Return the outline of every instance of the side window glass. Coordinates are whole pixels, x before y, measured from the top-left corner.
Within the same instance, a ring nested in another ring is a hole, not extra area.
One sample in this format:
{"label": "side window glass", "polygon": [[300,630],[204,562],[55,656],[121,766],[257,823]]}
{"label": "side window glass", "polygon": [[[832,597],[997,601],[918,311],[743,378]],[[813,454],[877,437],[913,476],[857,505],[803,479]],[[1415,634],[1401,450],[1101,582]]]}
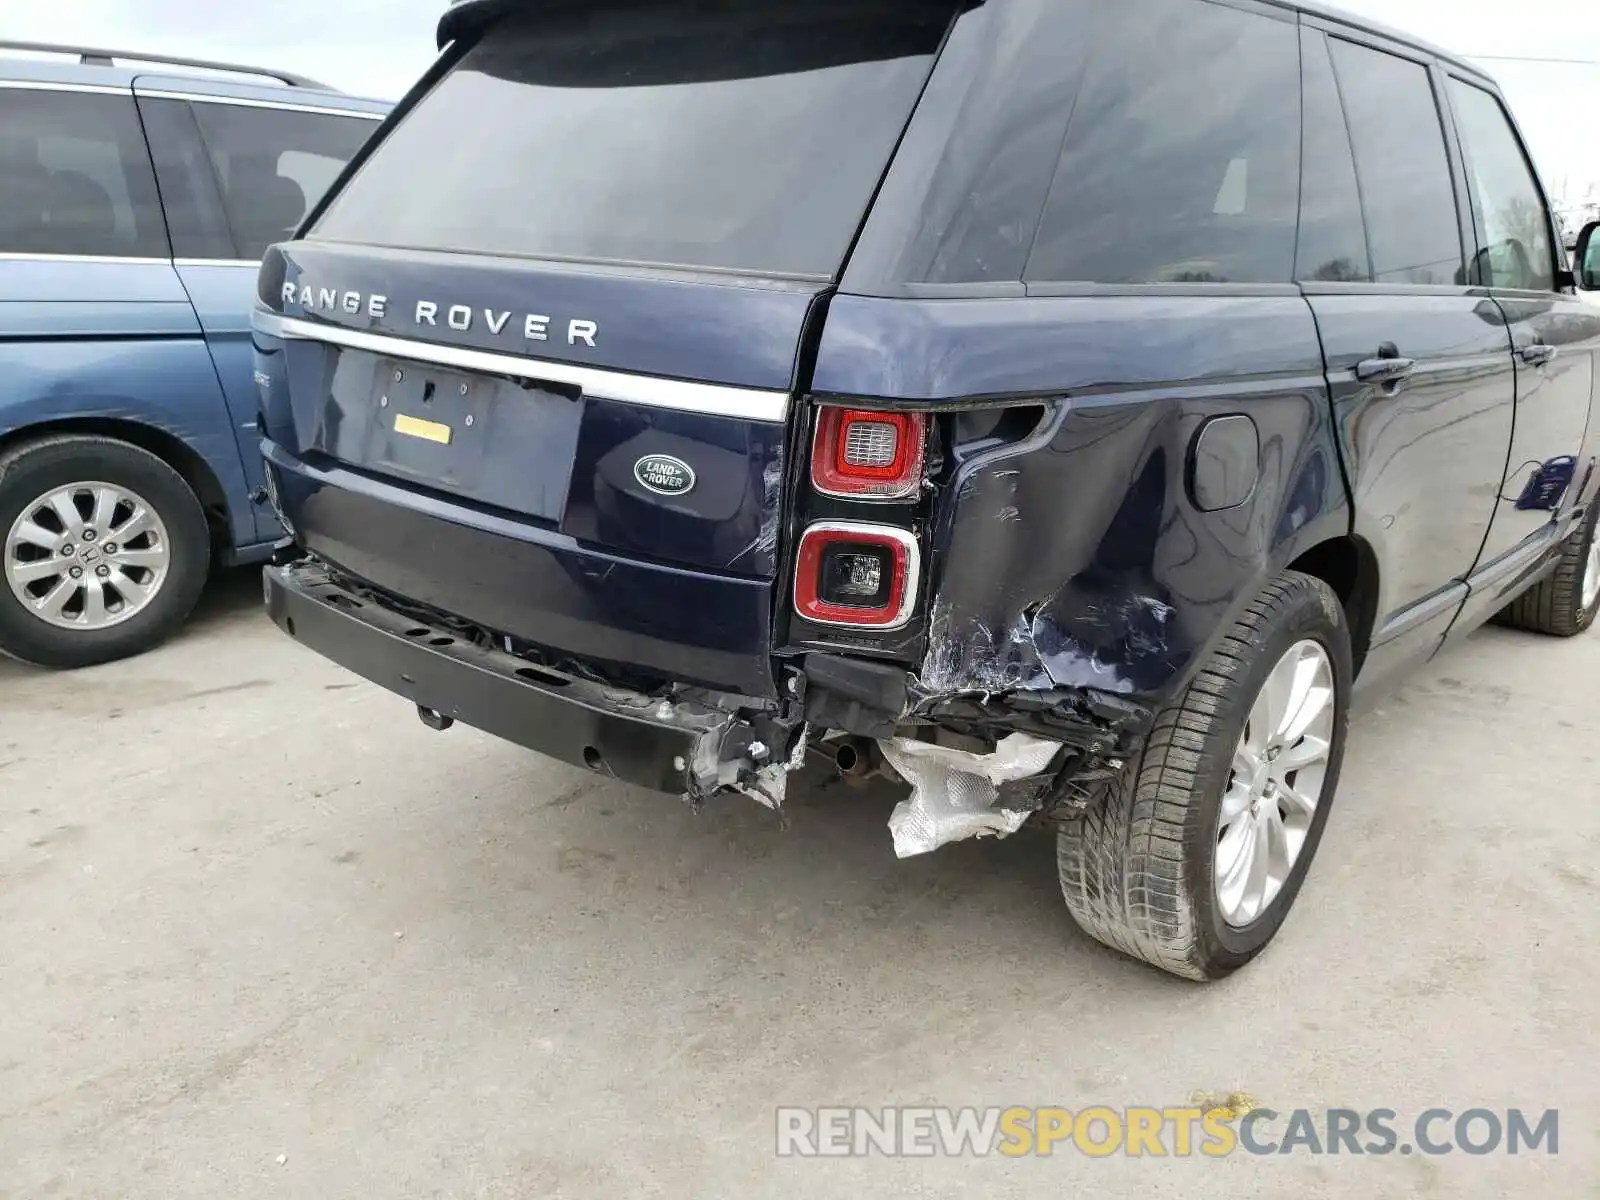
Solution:
{"label": "side window glass", "polygon": [[1484,238],[1478,257],[1478,280],[1488,286],[1554,291],[1554,264],[1549,217],[1533,175],[1499,100],[1480,88],[1452,79],[1450,86],[1470,176],[1473,202]]}
{"label": "side window glass", "polygon": [[1083,30],[1093,27],[1091,13],[1099,0],[1010,0],[1006,5],[980,5],[958,17],[891,172],[901,170],[902,156],[910,157],[940,101],[957,109],[946,136],[940,128],[937,167],[913,199],[900,199],[903,211],[920,211],[916,252],[924,263],[910,267],[914,278],[933,283],[1020,281],[1061,152],[1063,137],[1089,49]]}
{"label": "side window glass", "polygon": [[168,99],[142,99],[138,102],[153,156],[162,199],[167,216],[174,254],[180,258],[229,260],[239,258],[222,207],[213,172],[200,138],[198,127],[188,102]]}
{"label": "side window glass", "polygon": [[1030,281],[1092,282],[1116,284],[1289,282],[1293,276],[1299,185],[1300,137],[1300,66],[1297,28],[1291,23],[1200,0],[1123,0],[1096,6],[1088,64],[1026,275]]}
{"label": "side window glass", "polygon": [[1440,115],[1428,71],[1422,64],[1332,37],[1329,42],[1348,121],[1363,204],[1375,283],[1456,286],[1465,283],[1458,214]]}
{"label": "side window glass", "polygon": [[1307,28],[1303,33],[1304,121],[1300,228],[1296,272],[1297,280],[1324,282],[1371,282],[1372,271],[1350,139],[1325,35]]}
{"label": "side window glass", "polygon": [[112,95],[15,89],[0,89],[0,253],[167,258],[170,253],[153,175],[132,98]]}
{"label": "side window glass", "polygon": [[270,245],[289,239],[347,163],[377,128],[378,121],[282,109],[246,107],[221,103],[196,103],[193,107],[221,194],[223,207],[240,256],[260,259]]}

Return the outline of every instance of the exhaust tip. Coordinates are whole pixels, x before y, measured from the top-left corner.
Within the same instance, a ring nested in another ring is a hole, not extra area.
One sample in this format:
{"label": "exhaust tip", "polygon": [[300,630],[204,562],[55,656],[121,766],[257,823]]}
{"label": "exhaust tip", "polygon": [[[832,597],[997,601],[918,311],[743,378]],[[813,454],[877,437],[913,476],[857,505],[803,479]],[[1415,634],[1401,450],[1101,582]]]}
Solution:
{"label": "exhaust tip", "polygon": [[444,715],[433,709],[418,705],[417,710],[418,715],[423,724],[436,731],[443,732],[452,728],[455,723],[454,718]]}
{"label": "exhaust tip", "polygon": [[834,766],[842,777],[852,780],[864,779],[876,772],[881,764],[880,752],[875,742],[867,738],[853,737],[837,744],[834,753]]}

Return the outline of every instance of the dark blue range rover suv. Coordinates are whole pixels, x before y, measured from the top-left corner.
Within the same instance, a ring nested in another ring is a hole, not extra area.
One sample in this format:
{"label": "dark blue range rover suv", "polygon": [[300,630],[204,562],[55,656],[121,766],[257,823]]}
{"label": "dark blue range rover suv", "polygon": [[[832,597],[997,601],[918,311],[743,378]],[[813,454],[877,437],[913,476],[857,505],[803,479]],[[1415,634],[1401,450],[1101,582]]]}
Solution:
{"label": "dark blue range rover suv", "polygon": [[181,624],[197,599],[211,561],[258,562],[282,534],[268,507],[251,499],[262,486],[249,322],[261,254],[293,231],[387,111],[388,104],[353,99],[291,75],[220,64],[0,42],[0,650],[37,664],[70,668],[118,658],[153,647]]}
{"label": "dark blue range rover suv", "polygon": [[889,823],[900,855],[1031,824],[1054,828],[1067,907],[1094,937],[1184,977],[1217,978],[1248,962],[1276,933],[1302,885],[1335,797],[1350,707],[1490,619],[1557,636],[1582,632],[1600,607],[1594,412],[1600,312],[1579,302],[1544,192],[1497,87],[1476,68],[1402,35],[1292,0],[851,0],[781,6],[745,0],[462,0],[442,20],[440,59],[301,232],[265,258],[255,321],[269,490],[290,536],[265,576],[269,612],[286,633],[405,697],[435,729],[463,721],[592,771],[697,801],[730,791],[781,807],[788,772],[820,748],[847,774],[883,773],[909,786]]}

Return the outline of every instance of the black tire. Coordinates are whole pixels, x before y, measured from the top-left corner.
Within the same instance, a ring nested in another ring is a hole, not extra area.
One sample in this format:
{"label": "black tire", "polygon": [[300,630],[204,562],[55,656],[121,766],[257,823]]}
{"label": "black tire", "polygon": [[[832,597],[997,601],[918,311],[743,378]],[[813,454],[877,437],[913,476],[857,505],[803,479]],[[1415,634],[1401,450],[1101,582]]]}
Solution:
{"label": "black tire", "polygon": [[1556,570],[1520,595],[1496,616],[1497,623],[1515,628],[1557,637],[1571,637],[1584,632],[1592,626],[1600,609],[1600,593],[1585,607],[1582,592],[1589,552],[1596,535],[1596,522],[1600,515],[1600,504],[1596,504],[1587,518],[1564,541]]}
{"label": "black tire", "polygon": [[170,544],[170,561],[164,583],[145,609],[119,624],[96,630],[71,630],[50,625],[24,607],[0,572],[0,651],[34,665],[55,668],[78,668],[123,659],[152,649],[173,634],[189,616],[204,587],[210,560],[210,536],[202,506],[184,479],[160,458],[129,443],[99,436],[57,435],[34,440],[0,454],[0,555],[12,553],[4,540],[25,507],[54,488],[90,481],[126,488],[143,498],[160,517]]}
{"label": "black tire", "polygon": [[[1291,571],[1273,582],[1238,620],[1184,693],[1159,713],[1145,744],[1099,801],[1063,825],[1058,835],[1058,874],[1068,909],[1084,931],[1108,946],[1192,981],[1220,979],[1249,962],[1272,940],[1294,902],[1317,848],[1337,787],[1344,749],[1353,669],[1348,628],[1340,600],[1323,581]],[[1220,805],[1250,710],[1270,671],[1291,648],[1302,640],[1318,641],[1328,654],[1334,682],[1333,724],[1322,792],[1299,855],[1276,896],[1251,924],[1235,928],[1222,919],[1213,875]]]}

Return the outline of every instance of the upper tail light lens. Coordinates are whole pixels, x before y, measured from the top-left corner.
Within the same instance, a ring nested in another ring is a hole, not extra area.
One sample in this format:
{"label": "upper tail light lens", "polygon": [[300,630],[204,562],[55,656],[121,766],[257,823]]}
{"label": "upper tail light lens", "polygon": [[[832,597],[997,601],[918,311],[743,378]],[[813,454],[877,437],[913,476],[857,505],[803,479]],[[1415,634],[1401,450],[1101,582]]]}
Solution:
{"label": "upper tail light lens", "polygon": [[823,495],[870,500],[893,500],[914,496],[922,486],[925,457],[926,419],[922,414],[890,413],[823,405],[818,411],[812,458],[812,481],[814,489]]}
{"label": "upper tail light lens", "polygon": [[892,630],[908,623],[916,606],[920,563],[919,545],[912,533],[889,526],[843,522],[821,522],[806,529],[799,546],[795,587],[795,608],[799,615],[818,624]]}

